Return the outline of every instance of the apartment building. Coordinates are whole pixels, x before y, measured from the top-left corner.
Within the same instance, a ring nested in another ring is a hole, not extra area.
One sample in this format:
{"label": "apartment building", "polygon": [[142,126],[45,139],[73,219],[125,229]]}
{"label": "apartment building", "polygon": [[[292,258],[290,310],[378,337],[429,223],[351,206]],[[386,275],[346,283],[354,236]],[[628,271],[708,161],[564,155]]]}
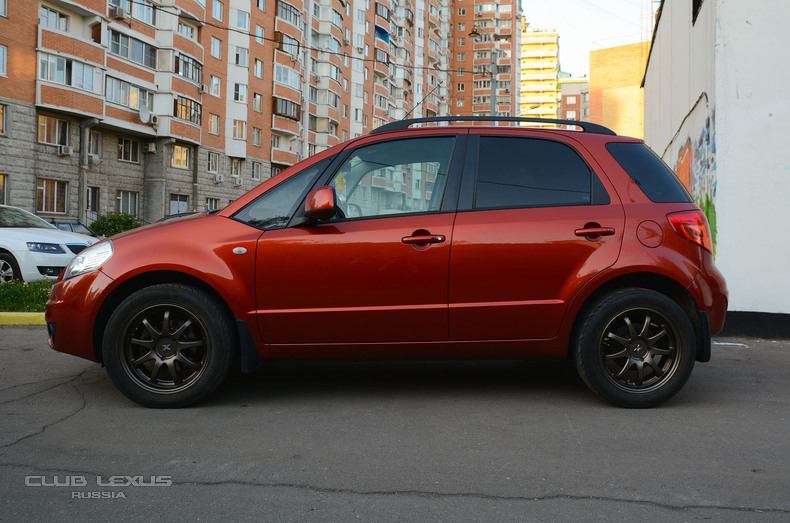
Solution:
{"label": "apartment building", "polygon": [[[0,0],[0,193],[0,202],[32,210],[46,219],[73,219],[88,223],[104,213],[123,211],[149,223],[169,214],[221,208],[253,186],[311,154],[367,132],[385,122],[401,118],[450,114],[456,66],[452,16],[456,5],[468,3],[468,22],[497,24],[514,16],[515,4],[491,3],[476,11],[473,0],[235,0],[48,0],[20,2]],[[517,31],[505,22],[494,31],[503,97],[516,64],[510,42]],[[470,101],[459,113],[471,113],[474,44],[467,45]],[[512,96],[498,107],[500,112],[511,112],[515,103]]]}
{"label": "apartment building", "polygon": [[560,79],[560,103],[558,111],[559,118],[563,119],[585,121],[589,121],[589,83],[586,77],[569,78]]}
{"label": "apartment building", "polygon": [[472,0],[455,0],[451,14],[453,35],[450,41],[452,48],[452,113],[458,115],[490,115],[492,111],[492,98],[494,98],[494,112],[500,116],[518,116],[520,92],[520,62],[519,57],[521,34],[519,22],[521,15],[519,3],[514,0],[478,1]]}
{"label": "apartment building", "polygon": [[559,60],[559,33],[554,30],[543,30],[532,28],[526,21],[522,20],[520,80],[521,84],[520,115],[525,117],[548,118],[557,118],[560,95],[558,88],[558,81],[560,69]]}

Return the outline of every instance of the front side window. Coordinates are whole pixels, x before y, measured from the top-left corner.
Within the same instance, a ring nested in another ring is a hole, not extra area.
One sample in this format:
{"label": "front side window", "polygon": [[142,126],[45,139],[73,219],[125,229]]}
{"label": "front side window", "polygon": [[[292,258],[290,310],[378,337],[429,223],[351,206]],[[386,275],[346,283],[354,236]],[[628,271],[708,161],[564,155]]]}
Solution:
{"label": "front side window", "polygon": [[556,141],[516,137],[484,136],[480,138],[479,155],[474,205],[476,209],[514,208],[602,204],[609,203],[609,199],[601,183],[586,162],[572,147]]}
{"label": "front side window", "polygon": [[338,205],[346,218],[371,217],[420,212],[433,212],[439,210],[456,138],[452,136],[425,137],[377,143],[360,147],[351,154],[330,182],[337,195]]}
{"label": "front side window", "polygon": [[37,181],[37,203],[36,208],[37,212],[52,213],[66,213],[67,192],[68,182],[39,178]]}
{"label": "front side window", "polygon": [[[251,203],[235,214],[233,218],[254,227],[265,230],[282,228],[286,226],[292,214],[301,203],[307,191],[331,161],[331,157],[321,161],[296,174],[267,191]],[[279,167],[273,166],[272,171],[273,176],[278,171]]]}
{"label": "front side window", "polygon": [[38,122],[38,142],[53,145],[68,145],[68,131],[69,127],[67,121],[44,115],[39,115]]}

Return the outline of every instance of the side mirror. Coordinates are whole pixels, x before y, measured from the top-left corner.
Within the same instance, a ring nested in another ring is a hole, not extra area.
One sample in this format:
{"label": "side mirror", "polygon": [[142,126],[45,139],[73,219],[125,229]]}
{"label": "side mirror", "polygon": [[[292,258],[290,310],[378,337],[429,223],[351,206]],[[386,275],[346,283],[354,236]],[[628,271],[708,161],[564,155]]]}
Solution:
{"label": "side mirror", "polygon": [[305,203],[304,213],[306,217],[317,220],[327,220],[335,216],[337,210],[335,194],[334,188],[328,186],[324,186],[311,191],[307,196]]}

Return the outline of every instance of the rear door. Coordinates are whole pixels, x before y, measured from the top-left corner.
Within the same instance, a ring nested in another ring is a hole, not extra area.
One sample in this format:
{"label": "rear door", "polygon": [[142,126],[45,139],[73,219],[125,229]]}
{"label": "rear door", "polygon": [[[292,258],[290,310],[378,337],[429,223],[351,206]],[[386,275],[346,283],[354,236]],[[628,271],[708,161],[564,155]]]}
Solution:
{"label": "rear door", "polygon": [[449,306],[451,338],[457,340],[482,339],[534,339],[555,337],[569,300],[586,281],[616,261],[622,240],[624,213],[615,192],[606,179],[596,174],[593,159],[571,139],[560,140],[543,133],[533,133],[529,136],[483,133],[470,136],[470,149],[476,150],[476,172],[465,173],[453,236],[453,251],[450,266]]}

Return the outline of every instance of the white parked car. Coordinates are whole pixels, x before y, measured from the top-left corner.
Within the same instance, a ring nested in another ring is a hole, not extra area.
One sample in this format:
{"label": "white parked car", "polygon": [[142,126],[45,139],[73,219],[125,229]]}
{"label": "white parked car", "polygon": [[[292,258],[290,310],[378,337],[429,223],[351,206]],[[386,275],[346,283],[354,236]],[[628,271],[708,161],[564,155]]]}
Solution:
{"label": "white parked car", "polygon": [[60,230],[51,224],[29,212],[16,207],[0,205],[0,283],[16,279],[30,281],[48,279],[53,281],[78,253],[95,242],[99,239],[84,235]]}

